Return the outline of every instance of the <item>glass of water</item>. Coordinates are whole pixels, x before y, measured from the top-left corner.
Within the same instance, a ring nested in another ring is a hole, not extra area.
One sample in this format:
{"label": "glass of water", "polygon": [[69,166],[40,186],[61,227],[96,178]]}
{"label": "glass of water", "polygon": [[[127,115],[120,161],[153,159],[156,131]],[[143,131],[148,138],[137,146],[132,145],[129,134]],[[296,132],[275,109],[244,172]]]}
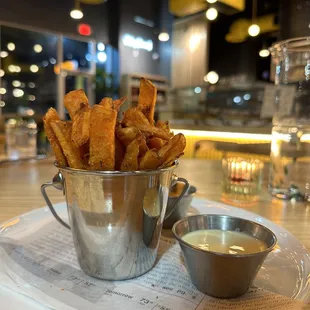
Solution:
{"label": "glass of water", "polygon": [[271,49],[272,61],[275,66],[275,85],[276,89],[275,102],[275,111],[273,119],[272,139],[270,160],[271,160],[269,184],[270,193],[274,196],[283,199],[290,199],[294,197],[302,197],[306,189],[310,182],[310,37],[292,39],[274,44]]}
{"label": "glass of water", "polygon": [[7,157],[12,160],[24,158],[35,157],[37,154],[37,123],[33,120],[25,121],[21,119],[9,119],[5,125],[6,149]]}

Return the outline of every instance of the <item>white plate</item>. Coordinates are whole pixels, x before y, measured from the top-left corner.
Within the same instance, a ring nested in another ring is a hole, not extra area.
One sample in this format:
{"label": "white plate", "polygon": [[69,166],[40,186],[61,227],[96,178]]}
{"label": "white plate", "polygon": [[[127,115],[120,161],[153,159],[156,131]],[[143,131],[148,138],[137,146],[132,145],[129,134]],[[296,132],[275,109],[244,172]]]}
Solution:
{"label": "white plate", "polygon": [[[282,295],[308,302],[310,301],[310,291],[308,278],[310,273],[310,254],[304,246],[291,234],[283,228],[264,218],[256,214],[230,206],[206,200],[198,199],[194,199],[190,210],[190,214],[226,214],[251,220],[259,223],[271,229],[276,235],[278,239],[278,246],[273,252],[269,254],[258,275],[255,280],[254,284],[260,287]],[[22,215],[3,224],[0,228],[0,236],[12,237],[21,234],[25,235],[37,230],[49,222],[55,220],[47,207],[44,207]],[[3,309],[21,309],[25,310],[36,309],[47,309],[35,301],[18,293],[12,291],[8,292],[7,288],[2,287],[0,282],[0,299]],[[55,204],[55,208],[63,219],[67,219],[66,203]],[[9,227],[8,223],[12,224]],[[4,225],[7,228],[3,229]]]}

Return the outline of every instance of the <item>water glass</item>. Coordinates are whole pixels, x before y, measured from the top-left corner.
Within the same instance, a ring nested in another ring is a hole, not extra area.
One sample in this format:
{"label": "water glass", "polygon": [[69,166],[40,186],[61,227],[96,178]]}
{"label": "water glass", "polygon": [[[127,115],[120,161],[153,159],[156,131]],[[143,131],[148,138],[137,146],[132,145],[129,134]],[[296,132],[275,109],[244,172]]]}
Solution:
{"label": "water glass", "polygon": [[304,195],[305,188],[310,181],[310,76],[310,37],[292,39],[274,44],[271,49],[272,61],[276,67],[275,82],[276,91],[275,100],[275,111],[273,119],[272,139],[270,159],[271,163],[270,167],[269,188],[272,195],[278,198],[285,199],[290,199],[294,197],[300,197]]}
{"label": "water glass", "polygon": [[22,120],[10,119],[6,122],[5,127],[6,151],[8,158],[13,160],[22,158],[33,157],[37,156],[37,124],[32,120],[26,121]]}

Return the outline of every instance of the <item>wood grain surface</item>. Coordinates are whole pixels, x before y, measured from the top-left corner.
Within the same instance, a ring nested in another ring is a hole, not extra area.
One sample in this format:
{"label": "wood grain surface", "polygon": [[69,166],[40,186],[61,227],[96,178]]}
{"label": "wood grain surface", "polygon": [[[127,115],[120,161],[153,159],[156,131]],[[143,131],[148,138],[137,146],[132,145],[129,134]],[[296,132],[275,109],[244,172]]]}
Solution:
{"label": "wood grain surface", "polygon": [[[41,184],[47,181],[51,181],[57,170],[53,165],[53,160],[44,160],[29,162],[4,164],[0,165],[0,223],[13,217],[29,211],[46,205],[40,191]],[[267,180],[268,170],[265,166],[265,171],[264,188],[259,198],[258,202],[248,205],[243,205],[233,204],[233,205],[258,214],[268,219],[285,228],[294,235],[310,250],[310,206],[303,202],[289,202],[271,198],[267,191]],[[205,198],[216,201],[221,201],[221,188],[222,174],[220,161],[183,159],[177,171],[177,175],[187,178],[189,182],[198,188],[197,197]],[[61,192],[51,188],[47,191],[53,203],[64,201],[64,197]]]}

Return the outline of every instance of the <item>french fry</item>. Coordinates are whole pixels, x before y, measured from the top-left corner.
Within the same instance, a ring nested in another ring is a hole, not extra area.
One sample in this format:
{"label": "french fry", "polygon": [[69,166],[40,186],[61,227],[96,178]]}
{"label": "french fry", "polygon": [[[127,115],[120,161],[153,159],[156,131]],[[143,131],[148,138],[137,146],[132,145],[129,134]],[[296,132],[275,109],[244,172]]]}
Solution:
{"label": "french fry", "polygon": [[183,154],[183,152],[186,146],[186,140],[183,134],[179,133],[169,140],[158,152],[162,162],[161,167],[166,167],[168,166]]}
{"label": "french fry", "polygon": [[142,137],[139,147],[139,157],[144,156],[144,155],[149,149],[147,145],[145,137],[142,135],[140,136]]}
{"label": "french fry", "polygon": [[106,108],[111,109],[113,108],[113,99],[109,97],[104,97],[99,104],[100,105]]}
{"label": "french fry", "polygon": [[121,167],[120,171],[137,171],[139,167],[138,160],[140,144],[141,144],[142,137],[140,135],[140,137],[132,141],[126,148],[125,156],[124,157]]}
{"label": "french fry", "polygon": [[72,120],[77,111],[84,107],[89,107],[88,99],[85,93],[82,89],[78,89],[80,90],[75,90],[70,92],[65,95],[64,100],[64,104],[71,118]]}
{"label": "french fry", "polygon": [[119,110],[122,105],[127,99],[129,97],[125,96],[121,98],[113,101],[113,107],[116,111],[120,111]]}
{"label": "french fry", "polygon": [[89,141],[90,145],[90,153],[89,162],[91,170],[114,170],[115,164],[115,131],[117,112],[113,109],[106,108],[100,105],[94,105],[91,111],[90,120],[90,137]]}
{"label": "french fry", "polygon": [[141,159],[139,165],[139,170],[154,170],[158,168],[161,164],[161,159],[156,149],[151,149],[153,150],[148,150]]}
{"label": "french fry", "polygon": [[156,127],[164,129],[170,132],[170,126],[168,121],[166,121],[158,120],[155,124]]}
{"label": "french fry", "polygon": [[[117,138],[119,139],[124,146],[128,146],[133,140],[141,136],[142,136],[140,130],[136,129],[138,128],[131,127],[127,127],[123,128],[120,126],[116,131]],[[144,137],[141,141],[140,148],[139,147],[140,153],[139,151],[139,156],[143,156],[146,152],[148,149],[148,147],[145,139]]]}
{"label": "french fry", "polygon": [[140,83],[140,90],[138,100],[138,109],[141,110],[148,120],[151,125],[155,124],[154,123],[154,115],[156,100],[157,94],[157,90],[155,86],[148,80],[145,78],[141,78]]}
{"label": "french fry", "polygon": [[43,118],[44,127],[46,135],[51,145],[55,155],[58,165],[63,167],[67,166],[67,162],[60,145],[54,132],[51,126],[51,122],[54,121],[60,120],[59,116],[56,110],[52,108],[50,108]]}
{"label": "french fry", "polygon": [[154,149],[154,148],[158,150],[160,150],[167,142],[167,141],[157,137],[153,137],[149,139],[148,144],[148,145],[150,149]]}
{"label": "french fry", "polygon": [[155,127],[160,128],[166,131],[170,136],[171,137],[173,137],[174,133],[173,135],[173,132],[171,132],[170,125],[168,121],[164,121],[158,120],[155,125]]}
{"label": "french fry", "polygon": [[79,148],[78,148],[72,144],[71,138],[72,128],[72,124],[71,122],[59,121],[54,121],[50,123],[53,130],[56,136],[69,165],[72,168],[80,169],[84,168]]}
{"label": "french fry", "polygon": [[115,170],[119,171],[121,167],[121,165],[123,161],[125,153],[125,148],[121,141],[117,138],[119,137],[115,137]]}
{"label": "french fry", "polygon": [[185,137],[181,134],[174,136],[170,129],[169,122],[158,121],[154,125],[154,114],[157,92],[156,87],[145,78],[141,78],[139,98],[137,107],[132,108],[123,113],[123,120],[117,120],[117,115],[122,104],[126,101],[127,97],[114,100],[108,97],[102,99],[100,103],[92,108],[89,105],[88,100],[83,90],[76,90],[68,93],[63,100],[72,120],[67,122],[60,121],[58,114],[54,109],[50,109],[43,118],[46,134],[52,146],[59,165],[80,169],[113,171],[114,169],[122,171],[150,170],[171,166],[175,160],[182,155],[186,145]]}
{"label": "french fry", "polygon": [[138,129],[144,134],[147,136],[153,136],[161,138],[165,140],[169,140],[170,139],[170,135],[164,130],[151,125],[146,117],[141,111],[136,108],[131,108],[124,113],[124,117],[122,123],[124,125],[127,127],[134,127]]}
{"label": "french fry", "polygon": [[89,107],[84,107],[77,111],[73,119],[72,130],[72,140],[74,144],[78,147],[81,146],[86,143],[89,139],[90,118],[90,113],[91,111]]}
{"label": "french fry", "polygon": [[80,152],[80,156],[81,156],[84,168],[88,170],[89,168],[89,141],[87,142],[81,146],[79,148]]}
{"label": "french fry", "polygon": [[116,134],[120,141],[126,146],[130,144],[136,137],[140,132],[137,128],[133,127],[128,127],[122,128],[120,125],[120,127],[116,129]]}

